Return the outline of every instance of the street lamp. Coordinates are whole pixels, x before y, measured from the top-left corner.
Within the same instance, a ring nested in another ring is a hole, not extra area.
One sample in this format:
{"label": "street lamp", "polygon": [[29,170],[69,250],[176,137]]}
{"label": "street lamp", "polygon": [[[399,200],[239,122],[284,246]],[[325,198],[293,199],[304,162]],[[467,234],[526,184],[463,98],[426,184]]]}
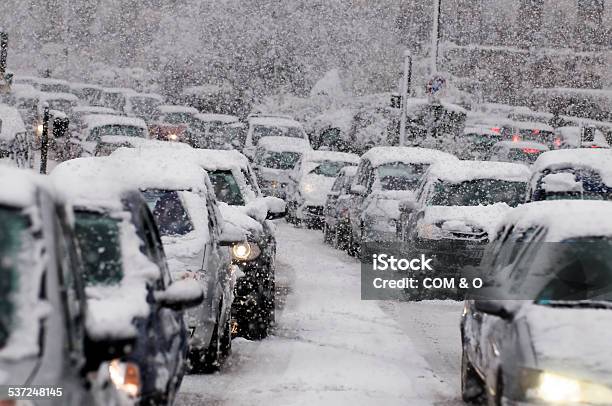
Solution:
{"label": "street lamp", "polygon": [[412,71],[412,58],[410,53],[407,49],[404,53],[404,68],[400,101],[400,124],[399,145],[404,147],[405,143],[407,113],[406,111],[407,107],[407,99],[410,92],[411,81]]}
{"label": "street lamp", "polygon": [[441,0],[433,0],[434,2],[433,28],[432,33],[432,70],[432,74],[437,73],[437,63],[439,50],[441,13]]}

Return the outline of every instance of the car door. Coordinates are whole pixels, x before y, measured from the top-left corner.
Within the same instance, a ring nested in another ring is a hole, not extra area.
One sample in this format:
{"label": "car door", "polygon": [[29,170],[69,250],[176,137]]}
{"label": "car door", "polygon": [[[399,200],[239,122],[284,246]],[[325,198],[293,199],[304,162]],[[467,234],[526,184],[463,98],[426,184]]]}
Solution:
{"label": "car door", "polygon": [[339,197],[341,193],[346,180],[345,176],[341,174],[335,180],[329,193],[328,193],[324,209],[324,215],[326,219],[326,223],[332,225],[335,223],[336,215],[336,210]]}
{"label": "car door", "polygon": [[[350,216],[351,228],[354,236],[361,238],[362,214],[364,209],[363,204],[366,196],[359,194],[351,193],[350,212]],[[363,159],[360,163],[358,167],[354,185],[360,186],[365,190],[367,190],[370,176],[371,178],[372,168],[371,164],[368,159]]]}

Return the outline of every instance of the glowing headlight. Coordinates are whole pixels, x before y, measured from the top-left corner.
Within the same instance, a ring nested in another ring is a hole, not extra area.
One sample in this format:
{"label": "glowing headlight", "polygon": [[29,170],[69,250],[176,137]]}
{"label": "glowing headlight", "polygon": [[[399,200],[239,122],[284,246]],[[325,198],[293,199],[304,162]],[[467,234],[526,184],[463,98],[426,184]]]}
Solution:
{"label": "glowing headlight", "polygon": [[177,134],[173,133],[171,133],[168,135],[168,139],[171,141],[176,141],[178,138]]}
{"label": "glowing headlight", "polygon": [[314,191],[314,187],[313,185],[308,183],[304,183],[302,186],[302,191],[307,194],[312,192]]}
{"label": "glowing headlight", "polygon": [[258,245],[254,243],[246,242],[242,242],[240,243],[235,243],[231,248],[232,259],[239,261],[250,261],[257,258],[261,252]]}
{"label": "glowing headlight", "polygon": [[117,389],[125,393],[134,399],[139,395],[141,388],[140,374],[138,366],[131,362],[123,362],[117,359],[114,360],[109,363],[109,375],[113,383]]}
{"label": "glowing headlight", "polygon": [[540,372],[535,387],[528,391],[528,397],[555,404],[572,404],[581,403],[599,405],[608,405],[612,403],[612,389],[606,386],[578,380],[554,373],[548,372]]}

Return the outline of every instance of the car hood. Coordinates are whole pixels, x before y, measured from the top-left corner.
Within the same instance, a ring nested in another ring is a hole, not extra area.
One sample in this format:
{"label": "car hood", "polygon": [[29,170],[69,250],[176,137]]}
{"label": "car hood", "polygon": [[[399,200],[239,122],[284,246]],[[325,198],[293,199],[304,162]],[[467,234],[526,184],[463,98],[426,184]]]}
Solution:
{"label": "car hood", "polygon": [[292,171],[291,170],[275,169],[263,167],[258,167],[258,176],[262,179],[268,181],[275,180],[282,183],[290,183],[289,175]]}
{"label": "car hood", "polygon": [[461,232],[470,227],[476,227],[482,229],[489,235],[489,239],[494,233],[497,225],[504,217],[511,207],[504,203],[497,203],[497,204],[485,206],[429,206],[425,208],[423,222],[427,224],[440,224],[442,228],[451,231],[457,231]]}
{"label": "car hood", "polygon": [[415,192],[411,191],[380,191],[371,195],[369,204],[368,204],[364,214],[367,216],[376,217],[383,217],[391,219],[399,219],[401,213],[399,209],[400,202],[408,200],[414,201],[416,197]]}
{"label": "car hood", "polygon": [[612,339],[612,309],[558,308],[536,305],[531,305],[525,313],[525,317],[528,324],[537,363],[537,368],[563,374],[565,371],[572,376],[598,383],[612,385],[612,352],[608,351]]}

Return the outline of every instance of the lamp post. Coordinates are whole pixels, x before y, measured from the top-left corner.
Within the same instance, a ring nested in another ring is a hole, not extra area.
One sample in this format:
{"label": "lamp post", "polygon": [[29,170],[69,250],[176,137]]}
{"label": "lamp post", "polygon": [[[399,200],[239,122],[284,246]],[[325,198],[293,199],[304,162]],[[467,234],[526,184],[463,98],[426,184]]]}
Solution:
{"label": "lamp post", "polygon": [[48,135],[50,116],[50,112],[49,107],[45,102],[43,117],[42,129],[41,138],[41,149],[40,174],[46,174],[47,170],[48,148],[48,143],[49,139]]}
{"label": "lamp post", "polygon": [[407,99],[410,92],[412,71],[412,58],[410,53],[407,49],[404,53],[404,68],[400,101],[400,122],[399,145],[404,146],[405,145],[407,114],[406,109],[407,103]]}
{"label": "lamp post", "polygon": [[437,64],[439,49],[441,17],[441,0],[433,0],[434,2],[433,28],[432,33],[432,68],[432,75],[437,73]]}

